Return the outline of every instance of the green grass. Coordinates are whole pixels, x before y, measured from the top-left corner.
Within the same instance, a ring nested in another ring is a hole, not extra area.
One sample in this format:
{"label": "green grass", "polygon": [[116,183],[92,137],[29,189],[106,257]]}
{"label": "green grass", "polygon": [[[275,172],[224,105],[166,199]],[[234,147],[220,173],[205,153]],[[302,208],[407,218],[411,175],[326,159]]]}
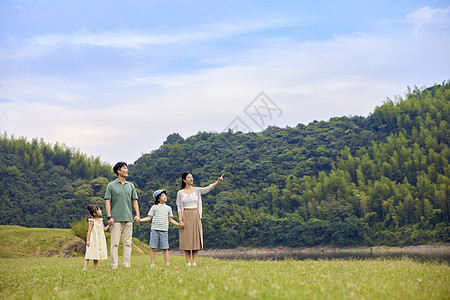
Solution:
{"label": "green grass", "polygon": [[133,298],[204,299],[390,299],[449,299],[450,291],[450,269],[447,263],[430,262],[422,263],[408,259],[394,260],[356,260],[256,261],[222,260],[200,257],[198,267],[186,267],[183,257],[171,257],[171,266],[165,267],[161,255],[157,255],[155,268],[149,268],[150,256],[132,256],[132,268],[127,269],[120,267],[115,270],[111,269],[108,260],[100,261],[98,270],[94,270],[91,262],[87,271],[82,271],[83,258],[34,258],[0,259],[0,277],[0,299],[129,299]]}
{"label": "green grass", "polygon": [[86,271],[82,271],[84,257],[65,258],[51,257],[58,251],[78,238],[68,229],[25,228],[18,226],[0,226],[0,299],[119,299],[144,298],[193,299],[396,299],[450,299],[450,269],[448,263],[429,262],[423,263],[408,259],[390,260],[377,259],[371,260],[354,260],[258,261],[220,260],[203,257],[199,258],[199,266],[187,268],[183,257],[171,257],[171,266],[166,268],[159,252],[155,268],[149,268],[150,260],[148,246],[135,239],[132,260],[132,267],[128,269],[120,267],[116,270],[110,269],[109,260],[100,261],[98,269],[94,271],[92,261]]}
{"label": "green grass", "polygon": [[60,250],[64,244],[76,240],[77,238],[70,230],[66,229],[31,228],[25,228],[20,226],[0,225],[0,258],[13,257],[28,257],[31,255],[45,255],[46,252],[54,250]]}

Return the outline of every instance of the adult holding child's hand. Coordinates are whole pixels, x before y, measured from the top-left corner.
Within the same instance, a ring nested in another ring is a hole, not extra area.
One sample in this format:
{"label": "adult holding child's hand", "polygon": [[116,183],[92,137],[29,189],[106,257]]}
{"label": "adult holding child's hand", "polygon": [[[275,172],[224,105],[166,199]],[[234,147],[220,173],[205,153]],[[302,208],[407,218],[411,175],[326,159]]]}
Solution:
{"label": "adult holding child's hand", "polygon": [[223,178],[224,174],[218,178],[218,180],[206,187],[201,188],[192,186],[194,179],[191,173],[187,171],[182,174],[181,188],[178,192],[176,201],[178,212],[180,227],[179,248],[184,250],[187,266],[191,266],[191,252],[192,254],[192,263],[195,267],[197,264],[198,250],[203,249],[203,233],[201,220],[202,216],[202,200],[201,195],[207,193],[217,186],[219,183],[223,182]]}
{"label": "adult holding child's hand", "polygon": [[[124,266],[127,268],[131,266],[133,220],[138,223],[140,219],[138,200],[138,196],[134,185],[126,180],[128,176],[128,168],[126,162],[119,162],[113,166],[113,172],[117,175],[117,179],[107,185],[106,191],[104,196],[108,222],[111,227],[110,231],[111,235],[111,250],[110,254],[111,258],[111,265],[114,269],[118,267],[118,249],[121,235],[122,235],[123,245],[123,254]],[[133,219],[132,208],[135,210],[136,215]]]}

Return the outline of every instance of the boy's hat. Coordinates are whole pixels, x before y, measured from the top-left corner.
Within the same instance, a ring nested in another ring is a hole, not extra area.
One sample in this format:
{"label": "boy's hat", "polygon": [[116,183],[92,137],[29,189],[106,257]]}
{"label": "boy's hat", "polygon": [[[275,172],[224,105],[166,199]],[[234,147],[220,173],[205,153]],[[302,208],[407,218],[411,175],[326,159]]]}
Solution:
{"label": "boy's hat", "polygon": [[163,190],[158,190],[153,193],[153,198],[157,199],[156,198],[156,197],[163,193],[167,193],[166,190],[162,189]]}

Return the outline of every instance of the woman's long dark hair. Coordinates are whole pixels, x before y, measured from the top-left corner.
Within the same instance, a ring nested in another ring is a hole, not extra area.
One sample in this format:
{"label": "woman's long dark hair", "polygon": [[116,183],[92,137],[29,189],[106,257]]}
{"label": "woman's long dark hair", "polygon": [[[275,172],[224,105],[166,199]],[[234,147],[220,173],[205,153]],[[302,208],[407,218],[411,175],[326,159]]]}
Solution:
{"label": "woman's long dark hair", "polygon": [[181,176],[181,189],[183,189],[187,186],[186,185],[184,181],[189,174],[193,175],[188,171],[185,171]]}

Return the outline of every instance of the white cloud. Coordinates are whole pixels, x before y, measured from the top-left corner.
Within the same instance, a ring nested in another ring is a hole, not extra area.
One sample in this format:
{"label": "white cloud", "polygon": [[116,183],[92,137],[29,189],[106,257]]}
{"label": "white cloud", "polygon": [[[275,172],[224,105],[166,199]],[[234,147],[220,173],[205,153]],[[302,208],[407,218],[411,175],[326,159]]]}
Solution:
{"label": "white cloud", "polygon": [[156,33],[163,29],[156,29],[152,32],[117,31],[96,33],[91,32],[87,30],[70,34],[47,34],[34,37],[31,39],[31,43],[43,46],[54,46],[71,44],[80,45],[87,45],[116,48],[137,48],[154,45],[163,45],[192,42],[203,40],[214,40],[230,36],[272,28],[276,28],[282,26],[286,26],[289,22],[273,21],[267,22],[262,22],[226,23],[206,24],[200,27],[186,29],[182,29],[170,32]]}
{"label": "white cloud", "polygon": [[15,100],[19,103],[26,102],[36,102],[47,103],[49,102],[58,105],[77,105],[83,101],[84,95],[79,91],[88,91],[91,87],[85,81],[84,83],[79,80],[68,80],[60,77],[50,76],[25,75],[21,77],[0,78],[0,85],[2,90],[0,94],[2,98],[7,99]]}
{"label": "white cloud", "polygon": [[447,26],[450,24],[450,6],[445,8],[441,8],[431,9],[428,5],[415,11],[407,15],[406,18],[407,21],[417,25],[436,24]]}

